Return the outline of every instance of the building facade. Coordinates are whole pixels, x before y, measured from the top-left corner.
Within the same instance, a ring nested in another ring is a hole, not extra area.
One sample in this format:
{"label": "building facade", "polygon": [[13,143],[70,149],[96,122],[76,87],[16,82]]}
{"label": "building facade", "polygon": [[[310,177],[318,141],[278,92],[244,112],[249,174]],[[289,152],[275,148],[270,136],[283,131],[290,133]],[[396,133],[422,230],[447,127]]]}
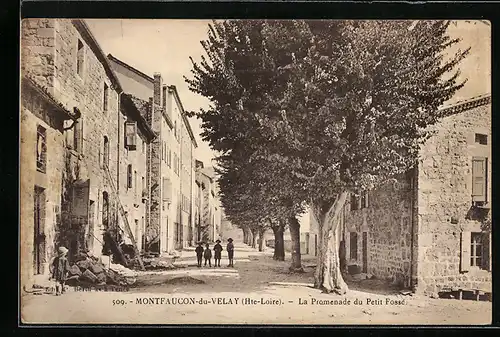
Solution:
{"label": "building facade", "polygon": [[401,285],[429,295],[456,289],[491,289],[491,230],[485,228],[485,221],[490,211],[491,195],[491,95],[483,95],[446,107],[451,116],[444,118],[434,126],[436,133],[423,145],[419,162],[414,170],[375,190],[367,193],[362,199],[353,197],[346,208],[344,241],[348,263],[361,265],[362,270],[381,278],[388,278]]}
{"label": "building facade", "polygon": [[[39,103],[23,106],[21,113],[26,119],[21,122],[22,155],[26,155],[37,146],[37,153],[46,151],[47,160],[45,174],[44,181],[36,189],[32,186],[38,174],[30,175],[31,163],[22,161],[21,194],[22,201],[21,224],[22,242],[29,242],[26,247],[35,251],[26,259],[38,265],[40,260],[46,265],[55,254],[58,245],[65,245],[70,251],[70,258],[82,251],[87,250],[99,256],[105,251],[103,245],[105,233],[115,230],[117,226],[117,191],[119,172],[118,158],[120,109],[121,85],[109,65],[105,56],[83,20],[47,19],[27,19],[22,22],[21,40],[22,48],[21,58],[22,76],[30,78],[35,87],[41,87],[60,108],[73,113],[73,117],[64,121],[61,129],[60,120],[54,121],[55,127],[41,123],[40,127],[34,125],[33,114],[50,115],[48,105]],[[48,270],[47,266],[34,268],[35,273],[47,276]],[[40,139],[46,138],[46,142],[34,143],[37,138],[32,135],[35,129],[40,133]],[[21,93],[23,100],[33,96],[26,90]],[[34,216],[32,211],[27,211],[32,206],[39,209],[39,214]],[[27,275],[32,274],[26,269]]]}
{"label": "building facade", "polygon": [[175,86],[164,85],[161,73],[156,73],[151,77],[134,68],[113,56],[107,55],[112,67],[123,84],[124,90],[141,102],[147,112],[146,119],[156,136],[151,145],[149,155],[149,177],[145,178],[149,186],[149,197],[146,203],[149,210],[146,222],[145,249],[151,252],[165,254],[192,244],[195,213],[194,197],[195,193],[194,151],[197,146],[193,133]]}
{"label": "building facade", "polygon": [[211,167],[205,167],[202,161],[196,161],[196,180],[201,187],[198,192],[201,194],[200,211],[200,225],[197,230],[200,234],[201,240],[204,241],[213,242],[219,238],[221,234],[222,208],[218,194],[219,192],[214,169]]}

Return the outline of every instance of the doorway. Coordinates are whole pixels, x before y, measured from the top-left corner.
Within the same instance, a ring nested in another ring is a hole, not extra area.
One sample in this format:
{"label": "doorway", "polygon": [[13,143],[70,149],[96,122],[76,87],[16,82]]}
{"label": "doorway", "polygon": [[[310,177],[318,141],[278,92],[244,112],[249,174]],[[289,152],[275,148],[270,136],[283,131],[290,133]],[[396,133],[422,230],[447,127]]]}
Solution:
{"label": "doorway", "polygon": [[368,254],[367,247],[367,232],[363,232],[362,235],[362,245],[363,253],[362,260],[363,264],[362,267],[362,271],[363,273],[367,273],[368,268],[367,267],[368,260],[367,258]]}
{"label": "doorway", "polygon": [[45,189],[35,185],[34,194],[34,236],[33,259],[33,270],[35,275],[42,274],[44,273],[44,268],[43,264],[45,261],[45,209]]}

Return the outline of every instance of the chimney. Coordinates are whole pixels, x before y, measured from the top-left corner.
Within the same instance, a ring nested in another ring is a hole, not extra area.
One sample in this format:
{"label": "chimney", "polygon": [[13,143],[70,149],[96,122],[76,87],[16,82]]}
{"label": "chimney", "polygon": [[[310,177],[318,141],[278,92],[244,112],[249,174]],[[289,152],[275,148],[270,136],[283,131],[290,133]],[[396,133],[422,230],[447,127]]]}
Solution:
{"label": "chimney", "polygon": [[162,102],[161,96],[162,92],[162,78],[160,73],[154,73],[154,79],[153,98],[154,104],[161,106]]}
{"label": "chimney", "polygon": [[147,116],[147,122],[149,123],[150,127],[154,129],[154,105],[154,101],[153,97],[150,97],[149,100],[149,108]]}
{"label": "chimney", "polygon": [[167,109],[167,85],[163,85],[162,90],[162,106],[164,111],[167,112],[168,112]]}

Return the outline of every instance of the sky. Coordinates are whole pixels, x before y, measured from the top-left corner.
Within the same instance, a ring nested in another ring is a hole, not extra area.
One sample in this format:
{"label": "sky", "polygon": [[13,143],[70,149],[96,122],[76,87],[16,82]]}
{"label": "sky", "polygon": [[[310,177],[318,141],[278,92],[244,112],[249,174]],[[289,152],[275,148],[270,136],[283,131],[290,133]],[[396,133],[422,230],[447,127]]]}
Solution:
{"label": "sky", "polygon": [[[209,20],[133,20],[111,19],[89,19],[85,20],[105,54],[109,53],[135,68],[152,77],[155,72],[161,73],[164,84],[176,86],[184,107],[188,111],[197,111],[208,106],[208,101],[200,95],[190,92],[183,76],[191,77],[191,66],[190,55],[196,61],[200,60],[204,51],[199,41],[206,39]],[[200,135],[201,131],[201,121],[194,117],[189,119],[198,145],[195,153],[196,159],[203,161],[206,166],[211,166],[211,160],[217,155],[212,151],[207,143],[202,141]]]}
{"label": "sky", "polygon": [[[203,97],[189,91],[183,76],[191,77],[191,66],[190,55],[197,62],[204,53],[200,41],[206,39],[209,20],[190,20],[158,19],[154,20],[106,19],[87,19],[87,23],[105,53],[110,53],[130,65],[151,76],[156,72],[161,72],[164,83],[176,86],[186,111],[195,111],[208,106],[208,101]],[[468,83],[451,99],[449,103],[491,92],[491,26],[477,21],[463,22],[450,26],[450,35],[462,38],[462,42],[456,47],[464,49],[468,46],[472,47],[471,55],[464,60],[460,66],[462,74],[461,79],[468,78]],[[201,128],[201,121],[195,118],[191,118],[190,123],[197,139],[198,147],[195,154],[196,158],[204,162],[208,167],[216,154],[212,151],[207,143],[202,141],[200,136]]]}

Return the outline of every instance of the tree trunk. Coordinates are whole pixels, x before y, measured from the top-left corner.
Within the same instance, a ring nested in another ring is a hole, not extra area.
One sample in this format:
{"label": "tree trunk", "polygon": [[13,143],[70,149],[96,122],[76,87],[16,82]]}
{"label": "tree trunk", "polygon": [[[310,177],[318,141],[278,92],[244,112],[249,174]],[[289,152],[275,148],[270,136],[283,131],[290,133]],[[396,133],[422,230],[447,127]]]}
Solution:
{"label": "tree trunk", "polygon": [[263,251],[264,243],[265,228],[261,228],[260,230],[259,228],[259,237],[258,248],[259,252],[261,252]]}
{"label": "tree trunk", "polygon": [[292,257],[291,262],[290,271],[298,272],[302,272],[304,271],[301,265],[300,239],[300,224],[296,217],[289,217],[289,226],[291,237],[291,255]]}
{"label": "tree trunk", "polygon": [[279,225],[275,226],[272,227],[274,235],[274,253],[273,258],[274,260],[283,261],[285,260],[284,239],[284,226],[285,228],[283,221],[280,221]]}
{"label": "tree trunk", "polygon": [[244,228],[242,228],[243,234],[243,240],[244,244],[248,244],[248,237],[247,230]]}
{"label": "tree trunk", "polygon": [[312,209],[318,223],[318,258],[317,267],[315,273],[315,282],[314,287],[322,290],[328,293],[335,292],[342,295],[345,294],[348,289],[347,285],[342,277],[340,265],[339,247],[337,241],[340,219],[340,215],[347,199],[348,192],[344,191],[338,197],[328,211],[322,211],[318,205],[313,205]]}
{"label": "tree trunk", "polygon": [[252,248],[256,248],[257,231],[256,229],[252,229],[251,232],[252,237],[251,246]]}

